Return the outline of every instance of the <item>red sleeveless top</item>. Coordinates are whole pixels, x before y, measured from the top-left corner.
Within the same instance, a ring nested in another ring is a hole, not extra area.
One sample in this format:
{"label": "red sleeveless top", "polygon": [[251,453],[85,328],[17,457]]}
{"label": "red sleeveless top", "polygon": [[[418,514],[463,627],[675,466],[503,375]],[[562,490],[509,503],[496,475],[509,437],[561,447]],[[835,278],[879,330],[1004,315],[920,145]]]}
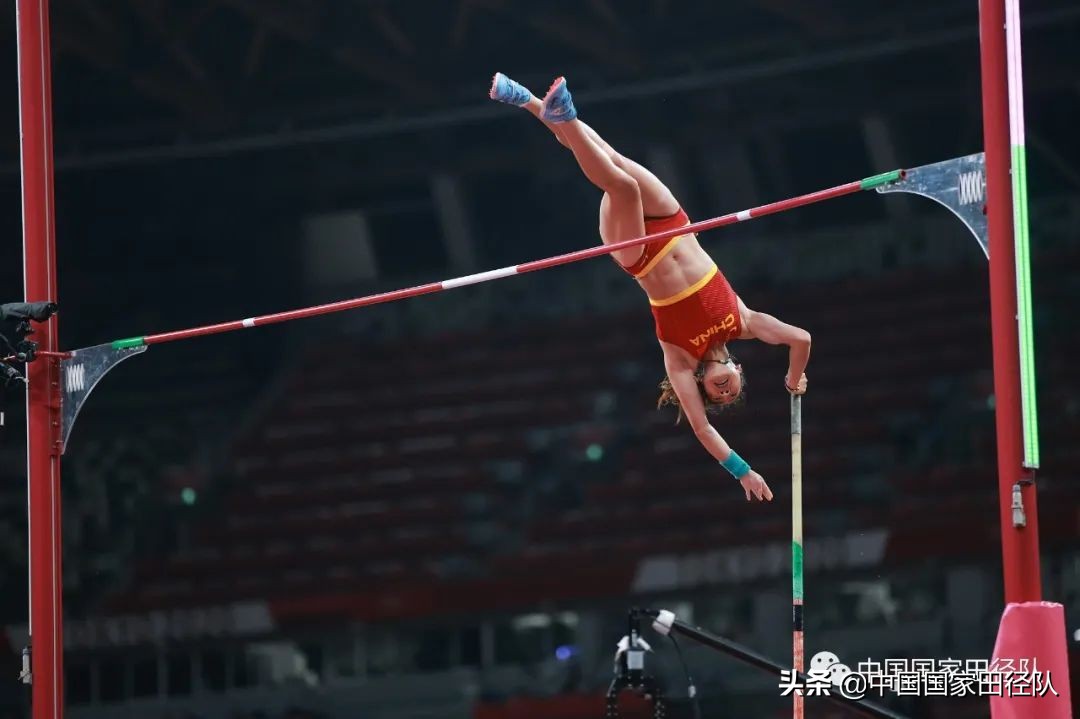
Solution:
{"label": "red sleeveless top", "polygon": [[[675,296],[661,300],[650,299],[656,327],[656,335],[660,340],[684,348],[700,361],[713,344],[721,344],[738,337],[742,329],[736,294],[721,271],[715,265],[704,277]],[[640,258],[633,265],[622,268],[637,279],[645,276],[674,248],[683,235],[646,244]],[[681,207],[675,214],[661,218],[645,218],[645,233],[652,234],[689,225],[691,221]]]}
{"label": "red sleeveless top", "polygon": [[720,270],[715,265],[703,278],[675,296],[662,300],[650,299],[655,322],[657,338],[685,349],[700,361],[712,345],[724,343],[739,336],[742,330],[737,295]]}
{"label": "red sleeveless top", "polygon": [[[648,274],[676,245],[683,235],[679,235],[669,239],[657,241],[644,245],[641,257],[631,266],[623,266],[623,269],[636,278],[640,278]],[[644,217],[645,234],[648,235],[685,226],[691,223],[687,215],[681,208],[675,213],[667,217],[657,218]]]}

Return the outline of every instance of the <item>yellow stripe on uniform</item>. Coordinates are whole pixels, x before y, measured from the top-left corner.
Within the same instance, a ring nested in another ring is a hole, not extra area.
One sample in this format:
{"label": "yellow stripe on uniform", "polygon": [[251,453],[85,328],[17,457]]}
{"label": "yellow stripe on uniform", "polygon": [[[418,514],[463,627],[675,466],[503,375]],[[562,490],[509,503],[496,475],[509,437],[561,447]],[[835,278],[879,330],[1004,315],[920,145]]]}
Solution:
{"label": "yellow stripe on uniform", "polygon": [[635,279],[640,279],[649,273],[675,246],[681,239],[688,235],[680,235],[670,239],[665,245],[647,264],[641,271],[634,275]]}
{"label": "yellow stripe on uniform", "polygon": [[650,298],[650,305],[659,307],[671,305],[695,294],[707,285],[714,277],[718,271],[718,267],[714,264],[710,270],[699,280],[679,293],[664,299],[656,299]]}

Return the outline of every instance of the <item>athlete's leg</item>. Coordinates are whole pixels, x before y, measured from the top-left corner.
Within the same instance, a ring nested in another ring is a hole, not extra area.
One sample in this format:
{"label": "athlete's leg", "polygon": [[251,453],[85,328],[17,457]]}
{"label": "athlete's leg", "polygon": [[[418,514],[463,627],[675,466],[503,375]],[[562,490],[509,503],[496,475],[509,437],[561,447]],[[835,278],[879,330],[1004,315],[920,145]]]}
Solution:
{"label": "athlete's leg", "polygon": [[[563,140],[572,151],[582,171],[591,182],[604,191],[600,209],[600,234],[604,243],[611,244],[643,236],[645,232],[641,190],[636,179],[617,165],[613,159],[600,145],[596,144],[585,130],[583,123],[573,120],[559,125]],[[631,265],[641,257],[644,248],[633,248],[612,253],[616,260],[625,267]]]}
{"label": "athlete's leg", "polygon": [[[494,99],[524,108],[542,122],[556,137],[561,144],[573,150],[563,131],[568,124],[579,124],[593,144],[609,156],[615,166],[631,176],[638,184],[643,213],[650,217],[664,217],[675,213],[679,208],[678,202],[668,188],[649,170],[614,150],[594,129],[579,120],[553,122],[543,117],[543,103],[530,91],[501,73],[496,73],[489,95]],[[594,180],[603,190],[605,186]]]}
{"label": "athlete's leg", "polygon": [[615,150],[590,126],[578,119],[565,123],[558,124],[545,120],[542,116],[542,102],[534,96],[523,107],[540,120],[556,137],[559,143],[573,150],[562,129],[570,125],[579,125],[591,141],[612,160],[615,165],[637,181],[640,193],[643,213],[648,217],[667,217],[677,212],[680,208],[678,201],[666,185],[650,171],[638,163],[622,155]]}
{"label": "athlete's leg", "polygon": [[540,99],[533,96],[529,101],[522,106],[544,124],[555,136],[558,141],[565,147],[570,148],[569,144],[563,136],[559,125],[544,120],[541,115],[542,103]]}
{"label": "athlete's leg", "polygon": [[538,117],[555,134],[559,142],[569,148],[581,168],[581,172],[597,187],[612,195],[613,200],[626,200],[637,204],[640,212],[640,194],[635,177],[620,166],[619,155],[608,146],[580,120],[571,120],[563,122],[552,122],[542,117],[542,105],[535,96],[523,106]]}
{"label": "athlete's leg", "polygon": [[649,217],[668,217],[679,210],[679,203],[668,187],[647,168],[615,151],[592,127],[578,121],[592,140],[609,154],[615,164],[630,175],[637,181],[640,191],[644,214]]}
{"label": "athlete's leg", "polygon": [[[544,102],[540,103],[530,91],[501,73],[494,76],[489,94],[492,99],[525,108],[545,123],[562,143],[571,149],[582,171],[590,181],[605,193],[601,203],[600,232],[604,243],[613,243],[642,236],[644,232],[644,214],[637,180],[615,163],[612,152],[596,142],[582,123],[575,121],[576,113],[561,77],[553,86]],[[640,257],[643,250],[634,248],[613,253],[621,264],[630,265]],[[563,93],[552,100],[552,94],[558,88]],[[553,105],[555,100],[562,104]]]}

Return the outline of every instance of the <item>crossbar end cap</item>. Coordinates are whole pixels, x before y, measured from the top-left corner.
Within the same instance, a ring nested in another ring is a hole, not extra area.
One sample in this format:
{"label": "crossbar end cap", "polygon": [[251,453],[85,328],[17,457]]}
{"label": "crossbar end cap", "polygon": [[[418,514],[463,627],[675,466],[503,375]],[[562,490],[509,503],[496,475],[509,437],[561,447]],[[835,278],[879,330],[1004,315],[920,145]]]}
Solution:
{"label": "crossbar end cap", "polygon": [[669,634],[675,620],[675,614],[668,610],[660,610],[657,615],[652,624],[653,629],[660,634],[665,636]]}

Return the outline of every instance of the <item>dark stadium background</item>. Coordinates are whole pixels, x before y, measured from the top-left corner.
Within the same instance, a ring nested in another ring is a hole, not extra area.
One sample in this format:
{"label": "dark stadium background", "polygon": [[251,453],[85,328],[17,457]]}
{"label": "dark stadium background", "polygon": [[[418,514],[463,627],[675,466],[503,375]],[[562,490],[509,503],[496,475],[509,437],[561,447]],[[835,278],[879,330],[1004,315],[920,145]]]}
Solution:
{"label": "dark stadium background", "polygon": [[[596,713],[629,606],[662,606],[782,660],[789,650],[789,571],[763,559],[791,536],[783,352],[736,347],[747,369],[748,403],[715,423],[778,491],[772,506],[751,506],[672,416],[651,410],[662,367],[641,293],[603,258],[575,266],[337,316],[159,347],[112,372],[81,415],[63,469],[68,703],[71,717],[381,717],[587,717]],[[491,74],[499,69],[541,94],[555,75],[567,75],[581,114],[622,152],[654,168],[698,220],[870,175],[981,150],[976,3],[612,0],[582,2],[318,0],[84,0],[52,4],[61,345],[69,348],[365,294],[553,255],[595,244],[597,194],[546,131],[525,114],[486,100]],[[987,657],[1002,605],[986,260],[960,225],[931,202],[866,193],[703,236],[745,301],[807,327],[815,337],[805,415],[808,652],[829,649],[846,659]],[[1039,475],[1045,596],[1065,604],[1070,631],[1079,627],[1080,553],[1075,475],[1080,425],[1075,308],[1080,299],[1077,8],[1064,0],[1025,4],[1024,50],[1043,468]],[[26,495],[22,392],[3,393],[0,612],[9,637],[0,667],[0,718],[27,716],[26,691],[16,681],[27,616]],[[10,3],[2,19],[0,146],[3,302],[22,299],[14,13]],[[784,716],[789,706],[772,681],[719,656],[685,647],[707,716]],[[985,702],[894,700],[911,717],[988,716]],[[650,634],[658,649],[650,665],[674,697],[686,697],[682,670],[669,646]],[[658,556],[680,558],[675,586],[641,584],[640,568]],[[808,716],[843,716],[813,703]]]}

